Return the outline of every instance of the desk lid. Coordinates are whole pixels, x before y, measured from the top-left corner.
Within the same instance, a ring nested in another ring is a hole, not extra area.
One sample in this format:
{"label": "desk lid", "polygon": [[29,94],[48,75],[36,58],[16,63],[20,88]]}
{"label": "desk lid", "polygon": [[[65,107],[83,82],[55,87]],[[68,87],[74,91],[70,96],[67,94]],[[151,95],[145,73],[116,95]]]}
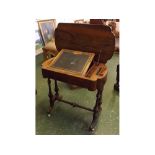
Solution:
{"label": "desk lid", "polygon": [[108,59],[110,59],[112,56],[114,51],[115,45],[115,38],[112,32],[111,31],[110,27],[104,25],[86,24],[65,23],[64,23],[59,23],[55,31],[55,41],[57,50],[59,51],[62,49],[68,49],[81,51],[86,52],[96,53],[95,54],[94,60],[102,63],[106,63]]}

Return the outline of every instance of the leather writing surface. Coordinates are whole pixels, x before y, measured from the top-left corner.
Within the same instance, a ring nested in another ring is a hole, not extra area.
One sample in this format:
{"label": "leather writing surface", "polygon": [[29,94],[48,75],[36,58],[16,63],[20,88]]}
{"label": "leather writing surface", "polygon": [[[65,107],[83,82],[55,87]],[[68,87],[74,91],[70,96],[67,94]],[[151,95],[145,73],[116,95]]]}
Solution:
{"label": "leather writing surface", "polygon": [[67,49],[62,49],[60,53],[56,56],[50,66],[51,69],[56,71],[59,72],[67,73],[72,74],[84,75],[89,67],[93,59],[95,54],[93,53],[84,52],[80,51],[76,51]]}
{"label": "leather writing surface", "polygon": [[53,67],[60,68],[62,68],[73,71],[81,72],[85,64],[89,57],[89,55],[83,54],[81,53],[80,55],[79,53],[67,52],[67,50],[66,49],[55,63],[54,65],[53,63]]}

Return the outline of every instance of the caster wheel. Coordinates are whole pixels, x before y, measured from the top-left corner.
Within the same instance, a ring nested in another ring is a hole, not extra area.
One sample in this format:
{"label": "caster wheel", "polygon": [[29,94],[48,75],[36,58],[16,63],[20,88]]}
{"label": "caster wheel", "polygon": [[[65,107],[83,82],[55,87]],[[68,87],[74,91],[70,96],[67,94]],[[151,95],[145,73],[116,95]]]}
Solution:
{"label": "caster wheel", "polygon": [[89,127],[89,131],[92,132],[96,131],[95,130],[93,127]]}
{"label": "caster wheel", "polygon": [[51,116],[51,114],[46,115],[50,118]]}

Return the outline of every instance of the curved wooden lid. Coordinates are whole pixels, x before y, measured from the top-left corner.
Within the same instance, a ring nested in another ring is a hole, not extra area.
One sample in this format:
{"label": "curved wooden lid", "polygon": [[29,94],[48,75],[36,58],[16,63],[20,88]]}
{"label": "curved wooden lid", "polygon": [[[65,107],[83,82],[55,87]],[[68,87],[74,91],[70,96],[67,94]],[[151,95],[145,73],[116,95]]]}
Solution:
{"label": "curved wooden lid", "polygon": [[110,59],[112,56],[114,51],[115,45],[115,38],[112,32],[111,31],[110,27],[103,25],[85,24],[65,23],[59,23],[58,26],[55,31],[55,43],[58,51],[60,51],[62,49],[67,49],[83,51],[87,52],[91,52],[95,53],[95,61],[98,61],[99,58],[99,62],[106,63],[108,59]]}

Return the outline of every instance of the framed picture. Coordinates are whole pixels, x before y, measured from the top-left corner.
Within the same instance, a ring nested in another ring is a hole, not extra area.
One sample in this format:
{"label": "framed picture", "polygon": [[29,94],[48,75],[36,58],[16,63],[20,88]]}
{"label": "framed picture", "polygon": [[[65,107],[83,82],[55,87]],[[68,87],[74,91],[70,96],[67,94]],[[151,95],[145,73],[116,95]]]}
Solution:
{"label": "framed picture", "polygon": [[54,33],[56,26],[56,20],[54,19],[51,19],[47,20],[41,20],[37,21],[38,23],[39,28],[41,36],[42,36],[42,39],[45,46],[46,44],[54,39]]}

